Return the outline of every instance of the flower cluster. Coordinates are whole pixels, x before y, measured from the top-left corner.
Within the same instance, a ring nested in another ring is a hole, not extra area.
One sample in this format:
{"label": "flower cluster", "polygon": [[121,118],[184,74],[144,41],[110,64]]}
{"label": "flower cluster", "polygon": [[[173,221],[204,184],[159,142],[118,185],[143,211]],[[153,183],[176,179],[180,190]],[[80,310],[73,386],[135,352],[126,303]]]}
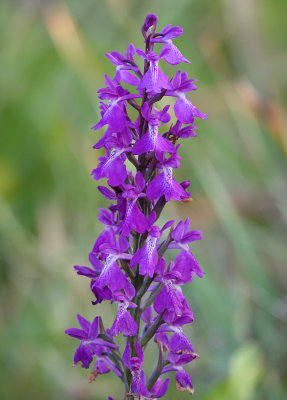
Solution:
{"label": "flower cluster", "polygon": [[[161,398],[166,393],[170,378],[164,375],[174,370],[177,390],[193,392],[193,382],[184,367],[197,356],[182,326],[193,322],[193,314],[180,287],[192,281],[195,276],[202,277],[203,273],[189,247],[190,243],[201,239],[202,232],[190,229],[190,219],[175,224],[172,219],[160,227],[157,222],[166,203],[173,200],[186,202],[190,200],[189,181],[178,183],[174,178],[174,170],[180,166],[179,146],[178,141],[195,136],[194,118],[207,118],[206,114],[201,113],[189,100],[186,93],[196,89],[195,79],[189,79],[186,72],[177,71],[171,80],[166,76],[159,66],[161,59],[172,65],[189,62],[173,43],[174,39],[182,34],[182,27],[169,25],[156,34],[157,17],[149,13],[142,28],[146,50],[135,49],[133,44],[129,45],[124,55],[115,51],[105,55],[117,69],[114,78],[105,76],[105,87],[99,90],[101,119],[92,129],[97,130],[105,126],[106,130],[102,138],[94,145],[94,149],[103,149],[105,155],[99,157],[98,165],[91,174],[95,180],[106,178],[108,186],[98,186],[99,193],[112,202],[108,209],[100,209],[98,219],[105,227],[97,239],[89,256],[90,266],[75,266],[76,273],[90,279],[90,286],[94,299],[93,304],[109,301],[117,305],[118,311],[112,326],[105,328],[102,319],[98,315],[91,323],[78,314],[78,319],[81,329],[73,328],[65,330],[67,334],[81,341],[74,355],[74,363],[88,369],[93,362],[90,381],[95,380],[97,376],[112,371],[123,381],[127,399]],[[151,340],[158,349],[158,360],[151,375],[147,380],[143,368],[145,348]],[[174,111],[176,123],[166,126],[170,121],[170,106],[155,106],[167,95],[175,98]],[[127,338],[125,349],[121,351],[114,338],[120,334]],[[177,249],[178,253],[173,262],[166,256],[169,249]],[[144,60],[143,71],[135,60],[136,55]],[[159,54],[154,51],[154,46],[162,44]]]}

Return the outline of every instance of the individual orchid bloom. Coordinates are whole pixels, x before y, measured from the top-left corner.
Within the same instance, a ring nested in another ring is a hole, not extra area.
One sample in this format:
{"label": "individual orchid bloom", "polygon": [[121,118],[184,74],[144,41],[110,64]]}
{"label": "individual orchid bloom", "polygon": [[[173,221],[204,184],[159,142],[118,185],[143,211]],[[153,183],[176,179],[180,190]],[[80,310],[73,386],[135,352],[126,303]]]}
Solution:
{"label": "individual orchid bloom", "polygon": [[151,94],[160,93],[164,89],[169,90],[173,90],[169,79],[161,70],[158,65],[158,63],[161,57],[157,54],[151,51],[147,54],[140,49],[137,49],[137,54],[142,58],[149,62],[150,66],[148,70],[144,75],[140,83],[137,88],[139,92],[143,91],[145,89],[147,93],[153,93]]}
{"label": "individual orchid bloom", "polygon": [[130,394],[135,394],[139,396],[139,398],[144,397],[148,397],[148,391],[146,387],[145,376],[143,369],[142,371],[142,366],[144,358],[143,352],[140,344],[136,341],[135,346],[136,356],[132,358],[131,347],[130,343],[127,343],[125,350],[123,354],[123,361],[126,366],[130,369],[132,376],[132,381],[130,389]]}
{"label": "individual orchid bloom", "polygon": [[174,200],[181,201],[184,199],[189,197],[189,193],[186,192],[180,184],[173,179],[173,168],[178,168],[179,162],[180,157],[176,155],[172,155],[170,158],[158,164],[158,167],[162,168],[163,172],[162,172],[157,176],[148,184],[146,192],[148,198],[152,200],[156,200],[164,194],[166,201]]}
{"label": "individual orchid bloom", "polygon": [[[174,228],[174,219],[158,223],[165,204],[172,200],[189,202],[189,181],[185,180],[180,183],[174,179],[174,170],[180,167],[180,146],[178,140],[196,136],[193,122],[195,117],[206,118],[189,100],[186,93],[196,90],[195,79],[189,79],[187,73],[178,71],[171,80],[158,66],[161,58],[172,65],[189,62],[173,43],[174,39],[182,34],[182,27],[169,25],[157,33],[157,15],[148,14],[141,29],[145,45],[145,50],[137,49],[137,55],[145,61],[142,69],[135,60],[135,48],[133,44],[129,45],[125,54],[113,51],[105,55],[117,69],[112,80],[105,74],[105,86],[97,91],[100,102],[100,121],[92,128],[105,130],[92,148],[104,150],[91,174],[95,180],[106,178],[105,185],[98,186],[99,193],[111,204],[99,209],[98,222],[104,226],[89,253],[89,266],[74,265],[77,275],[88,277],[92,295],[91,308],[108,301],[117,311],[109,327],[106,331],[100,317],[96,317],[92,323],[78,315],[81,329],[73,328],[66,330],[67,334],[78,339],[80,343],[74,355],[74,363],[86,368],[94,364],[89,378],[91,382],[112,371],[124,384],[125,398],[157,400],[166,394],[171,378],[162,379],[162,375],[169,372],[175,372],[176,389],[193,393],[193,382],[184,369],[186,365],[197,357],[192,345],[183,331],[183,326],[193,322],[194,317],[181,286],[191,283],[196,276],[203,277],[203,272],[190,249],[190,243],[201,239],[202,233],[197,230],[190,230],[190,220],[179,221]],[[153,371],[146,381],[143,350],[149,345],[154,346],[157,356]],[[166,103],[168,96],[177,98],[173,107]],[[119,341],[119,348],[114,342],[115,336],[123,336]],[[175,123],[171,123],[170,111],[176,115]],[[166,252],[170,252],[171,259],[166,263]],[[106,395],[107,400],[114,400]]]}
{"label": "individual orchid bloom", "polygon": [[166,393],[170,380],[170,378],[168,378],[163,381],[161,380],[163,379],[159,378],[158,379],[154,385],[150,392],[154,400],[163,397]]}
{"label": "individual orchid bloom", "polygon": [[179,248],[186,251],[189,251],[189,247],[188,244],[194,241],[201,240],[202,238],[202,232],[197,230],[195,230],[189,231],[190,227],[190,218],[187,218],[184,222],[180,221],[173,231],[172,230],[171,236],[175,243],[173,243],[168,247],[171,248]]}
{"label": "individual orchid bloom", "polygon": [[99,288],[97,284],[97,280],[96,279],[92,279],[90,283],[91,292],[93,293],[96,299],[97,300],[93,300],[92,303],[94,305],[100,304],[102,301],[107,300],[111,300],[112,298],[112,292],[110,288],[106,286],[102,288]]}
{"label": "individual orchid bloom", "polygon": [[116,51],[109,53],[104,54],[116,67],[116,73],[114,77],[113,81],[124,82],[124,83],[137,86],[139,83],[139,79],[130,72],[129,71],[139,72],[139,67],[134,63],[135,48],[132,42],[128,47],[126,51],[125,56]]}
{"label": "individual orchid bloom", "polygon": [[99,236],[96,241],[91,252],[89,254],[89,260],[92,268],[76,265],[74,268],[78,275],[82,275],[91,278],[96,278],[100,273],[103,267],[102,260],[106,259],[109,253],[105,253],[99,249],[103,243],[111,242],[115,240],[115,236],[113,230],[110,226],[104,230]]}
{"label": "individual orchid bloom", "polygon": [[177,271],[179,274],[178,283],[181,284],[185,284],[192,281],[195,274],[200,278],[202,278],[204,274],[204,273],[201,269],[195,257],[191,251],[187,251],[183,251],[176,256],[174,266],[172,270],[171,268],[171,272],[173,272]]}
{"label": "individual orchid bloom", "polygon": [[141,96],[134,94],[130,94],[124,89],[120,85],[116,85],[106,74],[105,76],[107,88],[100,89],[98,92],[100,100],[109,100],[108,105],[102,102],[101,103],[101,115],[102,117],[98,124],[92,127],[93,130],[97,130],[107,124],[115,131],[119,131],[123,129],[126,125],[126,116],[122,104],[125,100],[136,98]]}
{"label": "individual orchid bloom", "polygon": [[151,112],[147,103],[144,104],[141,110],[141,113],[148,122],[148,131],[137,141],[133,147],[132,152],[133,154],[138,155],[151,151],[154,151],[158,153],[174,153],[176,150],[172,143],[162,136],[160,134],[158,131],[158,127],[162,120],[169,120],[170,117],[167,113],[169,106],[166,106],[161,112]]}
{"label": "individual orchid bloom", "polygon": [[160,228],[157,226],[153,226],[154,221],[155,223],[156,215],[154,211],[147,219],[149,226],[147,229],[149,233],[147,237],[145,245],[137,251],[131,260],[130,267],[132,267],[138,264],[139,266],[139,274],[144,275],[148,274],[151,277],[153,277],[154,271],[156,266],[158,262],[157,243],[159,238],[161,234]]}
{"label": "individual orchid bloom", "polygon": [[92,265],[95,264],[95,268],[97,269],[101,267],[98,262],[98,260],[103,261],[106,259],[109,254],[103,251],[102,244],[107,243],[116,243],[115,232],[116,228],[114,224],[114,217],[113,213],[107,210],[103,209],[99,209],[100,212],[98,216],[99,221],[107,226],[98,237],[93,247],[91,252],[89,254],[89,260]]}
{"label": "individual orchid bloom", "polygon": [[181,315],[175,314],[177,313],[173,310],[167,310],[164,315],[165,322],[169,325],[182,327],[183,325],[192,323],[194,320],[194,315],[192,311],[191,311],[187,301],[184,297],[182,303],[182,311]]}
{"label": "individual orchid bloom", "polygon": [[181,62],[190,63],[190,61],[185,58],[174,44],[173,45],[172,39],[182,35],[183,29],[179,26],[172,27],[172,25],[167,25],[159,34],[155,35],[151,38],[151,43],[164,43],[166,44],[162,47],[160,55],[167,62],[172,65],[175,65]]}
{"label": "individual orchid bloom", "polygon": [[194,389],[192,380],[190,377],[183,368],[181,368],[176,372],[175,376],[176,384],[176,390],[183,392],[188,392],[191,394],[195,393],[194,392]]}
{"label": "individual orchid bloom", "polygon": [[135,308],[137,307],[134,303],[127,301],[123,301],[125,302],[120,302],[118,305],[118,312],[114,322],[110,330],[109,329],[109,334],[112,336],[116,336],[120,334],[120,333],[124,335],[125,336],[135,336],[137,332],[137,324],[132,317],[128,311],[127,312],[128,308]]}
{"label": "individual orchid bloom", "polygon": [[171,128],[171,134],[174,140],[181,139],[186,139],[192,137],[196,137],[197,135],[194,131],[195,129],[196,131],[197,127],[193,125],[188,125],[184,127],[182,127],[182,123],[179,121],[177,121],[175,125]]}
{"label": "individual orchid bloom", "polygon": [[121,270],[116,260],[120,258],[123,259],[128,259],[127,254],[126,256],[122,255],[118,255],[110,254],[107,258],[102,270],[99,275],[94,284],[97,288],[102,289],[108,286],[112,292],[118,290],[123,290],[129,298],[133,298],[135,293],[134,287]]}
{"label": "individual orchid bloom", "polygon": [[95,149],[99,149],[104,147],[106,151],[116,148],[120,149],[121,148],[128,148],[131,143],[133,139],[133,137],[129,128],[131,124],[127,121],[126,125],[123,126],[119,131],[115,132],[113,128],[109,126],[108,127],[104,135],[93,147]]}
{"label": "individual orchid bloom", "polygon": [[186,72],[181,73],[179,70],[172,81],[172,89],[167,91],[165,95],[170,96],[178,97],[174,107],[174,111],[176,116],[179,121],[185,124],[193,123],[195,117],[206,119],[208,115],[200,112],[186,97],[185,93],[191,90],[196,90],[196,87],[193,83],[196,79],[187,79],[188,76]]}
{"label": "individual orchid bloom", "polygon": [[92,323],[91,323],[83,317],[77,314],[78,321],[82,329],[74,328],[67,329],[65,332],[68,335],[81,340],[81,344],[77,349],[74,356],[74,363],[79,364],[84,368],[88,368],[93,360],[94,350],[97,346],[104,346],[108,348],[118,348],[115,344],[103,340],[98,337],[99,333],[99,317],[95,317]]}
{"label": "individual orchid bloom", "polygon": [[[107,199],[112,200],[117,200],[118,197],[114,191],[112,191],[106,187],[104,186],[98,186],[98,189],[103,196]],[[102,210],[104,209],[99,209]],[[105,224],[108,225],[110,224]]]}
{"label": "individual orchid bloom", "polygon": [[[100,213],[99,214],[97,219],[109,228],[105,228],[105,231],[109,232],[111,237],[113,237],[114,231],[113,227],[115,227],[115,217],[114,212],[113,212],[110,210],[99,208]],[[104,240],[106,239],[101,239]]]}
{"label": "individual orchid bloom", "polygon": [[155,335],[154,339],[155,343],[157,343],[163,350],[164,351],[168,351],[169,349],[169,339],[167,334],[165,333],[167,332],[162,331],[159,329],[158,329]]}
{"label": "individual orchid bloom", "polygon": [[120,226],[121,231],[123,236],[127,236],[131,233],[130,232],[134,230],[139,233],[144,233],[146,229],[147,225],[146,218],[136,203],[135,199],[131,200],[127,200],[126,210],[126,214],[125,217]]}
{"label": "individual orchid bloom", "polygon": [[111,354],[106,348],[102,346],[99,346],[95,349],[94,354],[96,358],[93,368],[93,370],[91,373],[89,377],[89,382],[95,381],[99,375],[107,374],[111,371],[113,371],[114,372],[116,376],[120,378],[122,376],[122,372],[116,367],[109,357]]}
{"label": "individual orchid bloom", "polygon": [[[174,282],[175,280],[170,274],[166,274],[161,278],[157,278],[158,281],[160,279],[163,284],[163,287],[159,293],[155,298],[154,303],[154,310],[159,314],[165,311],[174,313],[178,316],[182,315],[184,308],[184,302],[183,304],[184,296],[181,287]],[[166,320],[166,316],[164,313],[163,319]]]}
{"label": "individual orchid bloom", "polygon": [[145,186],[145,181],[141,173],[137,172],[135,179],[135,186],[131,185],[124,185],[125,190],[123,193],[123,197],[127,199],[125,217],[119,227],[121,230],[123,236],[128,236],[132,230],[134,230],[139,233],[144,233],[148,227],[148,223],[147,219],[139,208],[137,204],[137,199],[147,196],[142,192]]}
{"label": "individual orchid bloom", "polygon": [[121,270],[117,262],[118,259],[125,260],[130,260],[133,256],[125,252],[128,250],[129,244],[128,240],[124,237],[119,237],[118,243],[115,238],[115,234],[112,230],[112,234],[108,237],[109,241],[105,243],[99,244],[99,252],[102,252],[107,255],[106,260],[104,264],[100,263],[102,268],[99,272],[98,276],[95,280],[93,288],[104,289],[107,285],[111,291],[123,290],[129,298],[133,298],[135,293],[134,287]]}
{"label": "individual orchid bloom", "polygon": [[124,153],[129,149],[126,148],[119,149],[113,149],[110,154],[105,155],[107,156],[102,156],[98,159],[100,162],[97,168],[92,171],[91,174],[96,181],[102,178],[108,178],[108,184],[111,186],[118,186],[124,183],[127,176],[127,172],[126,167],[124,163],[125,159]]}
{"label": "individual orchid bloom", "polygon": [[187,337],[184,333],[182,328],[178,326],[174,326],[169,324],[167,325],[163,325],[158,329],[158,333],[163,332],[173,332],[173,334],[167,344],[169,349],[172,353],[179,354],[188,354],[195,355],[194,350],[192,345]]}
{"label": "individual orchid bloom", "polygon": [[162,375],[168,372],[176,371],[175,377],[176,383],[176,390],[181,391],[186,391],[193,395],[194,391],[193,384],[190,376],[186,372],[183,367],[183,365],[187,364],[199,356],[195,354],[192,355],[190,354],[177,355],[173,353],[170,353],[168,358],[169,364],[168,366],[164,367],[162,371]]}

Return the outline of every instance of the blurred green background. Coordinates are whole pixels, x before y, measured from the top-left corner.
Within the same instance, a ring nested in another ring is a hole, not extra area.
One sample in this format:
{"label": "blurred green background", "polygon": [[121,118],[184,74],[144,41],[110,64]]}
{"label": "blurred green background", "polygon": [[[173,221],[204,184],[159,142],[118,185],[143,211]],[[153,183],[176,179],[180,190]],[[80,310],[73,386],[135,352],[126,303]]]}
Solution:
{"label": "blurred green background", "polygon": [[[191,179],[193,202],[188,204],[172,203],[166,211],[165,219],[172,213],[177,219],[191,217],[194,228],[203,230],[205,238],[192,249],[206,273],[202,280],[196,279],[185,290],[196,320],[186,331],[200,356],[189,368],[195,385],[195,400],[276,400],[287,399],[287,276],[286,269],[287,249],[286,116],[284,112],[287,102],[286,0],[178,0],[127,0],[1,1],[0,8],[0,35],[1,51],[0,74],[0,103],[1,123],[0,148],[0,400],[33,399],[107,399],[108,394],[122,399],[120,383],[108,374],[89,386],[87,371],[71,367],[76,341],[64,335],[65,328],[76,326],[76,312],[90,318],[99,312],[104,312],[106,321],[112,321],[113,306],[99,306],[100,311],[91,306],[88,280],[77,277],[73,270],[73,264],[86,264],[89,252],[101,228],[97,220],[97,207],[106,205],[89,174],[100,152],[91,149],[99,136],[89,129],[99,118],[97,92],[104,82],[103,73],[113,74],[113,67],[104,56],[105,52],[116,50],[123,52],[132,40],[137,47],[142,46],[140,28],[147,12],[159,15],[159,29],[168,24],[184,26],[184,35],[175,42],[192,64],[179,66],[199,81],[198,90],[191,98],[201,111],[209,114],[208,121],[198,121],[199,136],[184,143],[180,150],[183,156],[182,169],[176,173],[179,179]],[[176,392],[172,386],[166,398],[187,399],[190,395]],[[174,73],[178,69],[162,65],[165,73]]]}

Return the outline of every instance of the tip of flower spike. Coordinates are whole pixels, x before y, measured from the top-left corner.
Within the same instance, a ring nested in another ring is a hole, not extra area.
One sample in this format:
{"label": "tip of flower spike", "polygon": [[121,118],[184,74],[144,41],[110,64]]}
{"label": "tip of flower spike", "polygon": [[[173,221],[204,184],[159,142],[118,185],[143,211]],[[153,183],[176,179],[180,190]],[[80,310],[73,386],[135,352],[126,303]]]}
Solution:
{"label": "tip of flower spike", "polygon": [[145,38],[146,38],[146,35],[150,27],[153,34],[156,28],[157,22],[158,17],[154,14],[148,14],[145,19],[144,23],[142,27],[142,33]]}

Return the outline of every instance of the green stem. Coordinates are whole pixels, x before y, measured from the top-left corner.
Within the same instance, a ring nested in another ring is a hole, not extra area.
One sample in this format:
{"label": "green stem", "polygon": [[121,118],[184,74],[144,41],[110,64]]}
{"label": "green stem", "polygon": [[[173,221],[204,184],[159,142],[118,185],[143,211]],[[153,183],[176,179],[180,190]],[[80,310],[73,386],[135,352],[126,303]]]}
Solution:
{"label": "green stem", "polygon": [[140,342],[141,347],[143,347],[150,341],[161,324],[162,324],[163,320],[163,316],[165,312],[165,309],[158,317],[154,324],[150,327],[142,338]]}
{"label": "green stem", "polygon": [[150,377],[148,381],[147,386],[148,390],[150,391],[156,382],[160,375],[164,366],[164,363],[163,350],[161,345],[158,346],[159,351],[158,358],[158,362],[156,367]]}

